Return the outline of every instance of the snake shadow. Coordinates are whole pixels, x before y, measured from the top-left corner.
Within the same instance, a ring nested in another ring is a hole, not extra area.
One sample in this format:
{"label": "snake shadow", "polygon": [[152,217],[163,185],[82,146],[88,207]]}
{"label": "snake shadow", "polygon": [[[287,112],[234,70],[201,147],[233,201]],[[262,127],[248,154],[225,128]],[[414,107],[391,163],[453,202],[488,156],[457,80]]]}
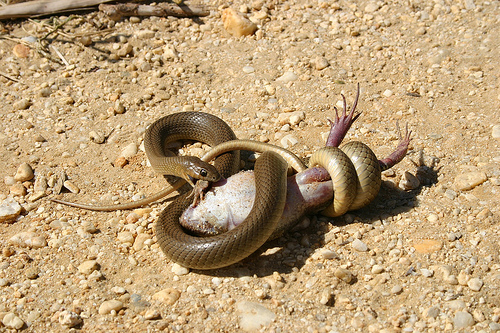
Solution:
{"label": "snake shadow", "polygon": [[[330,244],[331,249],[344,247],[353,241],[352,237],[341,241],[326,240],[325,234],[334,226],[342,228],[353,223],[358,223],[378,225],[385,225],[391,223],[393,217],[409,211],[418,206],[418,196],[424,188],[433,186],[438,182],[439,168],[437,168],[438,158],[425,158],[422,152],[411,152],[418,155],[417,162],[412,161],[416,168],[415,174],[421,185],[412,190],[403,190],[394,185],[393,181],[383,181],[378,195],[373,202],[364,208],[336,218],[323,217],[318,214],[309,216],[310,225],[304,229],[287,232],[278,239],[266,242],[260,249],[247,258],[240,262],[224,268],[213,270],[192,270],[197,273],[217,277],[233,277],[237,278],[255,275],[261,277],[271,276],[275,272],[286,274],[297,272],[305,266],[306,262],[316,250]],[[322,269],[324,265],[319,259],[316,264],[318,269]],[[338,254],[336,259],[342,261],[342,257]]]}

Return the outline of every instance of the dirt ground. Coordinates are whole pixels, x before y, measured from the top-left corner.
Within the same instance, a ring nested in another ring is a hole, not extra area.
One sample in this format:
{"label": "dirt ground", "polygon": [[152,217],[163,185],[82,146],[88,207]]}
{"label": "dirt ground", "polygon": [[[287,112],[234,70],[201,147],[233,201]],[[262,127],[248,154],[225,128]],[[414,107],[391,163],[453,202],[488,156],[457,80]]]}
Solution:
{"label": "dirt ground", "polygon": [[[64,332],[70,330],[89,332],[230,332],[249,331],[282,332],[439,332],[443,331],[492,332],[500,330],[500,148],[500,45],[500,1],[372,1],[238,0],[234,2],[205,2],[212,14],[202,18],[129,17],[116,22],[96,11],[70,16],[0,22],[0,129],[1,169],[0,197],[4,211],[22,205],[20,216],[0,224],[0,320],[0,330],[19,329],[31,332]],[[284,146],[305,159],[322,145],[343,92],[351,106],[358,82],[362,88],[358,110],[363,112],[344,141],[359,140],[369,145],[381,159],[398,144],[397,120],[414,132],[408,156],[384,176],[380,195],[366,208],[335,219],[318,216],[307,217],[308,227],[266,244],[262,251],[235,265],[211,271],[188,271],[167,260],[156,243],[154,223],[167,202],[134,211],[90,212],[47,201],[67,175],[62,197],[69,201],[98,204],[132,201],[160,190],[165,183],[148,165],[141,145],[145,127],[163,115],[197,109],[223,118],[240,137]],[[259,28],[252,36],[234,38],[224,29],[220,15],[226,6],[245,13]],[[304,120],[281,115],[297,111],[305,114]]]}

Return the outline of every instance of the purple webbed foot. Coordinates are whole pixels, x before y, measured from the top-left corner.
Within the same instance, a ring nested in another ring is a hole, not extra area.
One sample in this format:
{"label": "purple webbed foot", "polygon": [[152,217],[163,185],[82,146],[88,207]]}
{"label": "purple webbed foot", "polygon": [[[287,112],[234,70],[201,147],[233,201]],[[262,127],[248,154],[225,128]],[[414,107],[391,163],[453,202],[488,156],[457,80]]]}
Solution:
{"label": "purple webbed foot", "polygon": [[360,91],[360,86],[358,82],[357,89],[357,94],[350,112],[346,115],[347,106],[346,99],[344,95],[342,95],[343,101],[343,111],[341,116],[339,118],[338,112],[338,108],[334,107],[336,113],[335,118],[335,122],[330,121],[331,128],[326,144],[327,147],[338,147],[344,138],[346,134],[350,128],[353,122],[359,117],[361,113],[354,115],[355,110],[358,102]]}

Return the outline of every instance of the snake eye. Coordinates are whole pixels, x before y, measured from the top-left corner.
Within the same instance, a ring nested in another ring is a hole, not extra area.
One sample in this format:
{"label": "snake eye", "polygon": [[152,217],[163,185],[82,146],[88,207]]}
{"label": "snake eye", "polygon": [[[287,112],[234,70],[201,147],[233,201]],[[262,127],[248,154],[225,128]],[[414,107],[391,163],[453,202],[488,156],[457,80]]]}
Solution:
{"label": "snake eye", "polygon": [[200,172],[199,172],[202,177],[207,177],[208,175],[208,173],[206,169],[201,169]]}

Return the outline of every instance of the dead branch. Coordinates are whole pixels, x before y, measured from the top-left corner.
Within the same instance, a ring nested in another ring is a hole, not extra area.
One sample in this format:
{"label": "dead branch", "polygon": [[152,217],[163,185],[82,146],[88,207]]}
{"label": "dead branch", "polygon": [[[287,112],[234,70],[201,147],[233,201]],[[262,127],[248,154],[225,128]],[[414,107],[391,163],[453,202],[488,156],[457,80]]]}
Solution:
{"label": "dead branch", "polygon": [[184,4],[160,3],[155,6],[143,5],[130,3],[111,5],[103,5],[114,0],[78,0],[74,1],[62,0],[36,0],[28,2],[9,5],[0,7],[0,20],[27,17],[33,17],[70,11],[85,9],[85,8],[100,5],[99,9],[114,19],[124,16],[169,16],[182,17],[205,16],[209,16],[209,10],[204,7],[198,6],[187,6]]}
{"label": "dead branch", "polygon": [[126,3],[122,4],[103,4],[99,5],[99,10],[103,12],[113,20],[117,20],[124,16],[166,16],[183,17],[204,16],[208,16],[210,12],[205,7],[197,6],[178,5],[169,3],[160,3],[154,6],[148,5],[141,5],[133,3]]}
{"label": "dead branch", "polygon": [[114,1],[112,0],[79,0],[75,1],[59,0],[38,0],[21,3],[0,7],[0,20],[25,17],[33,17],[38,16],[58,13],[66,11],[82,9],[104,3]]}

